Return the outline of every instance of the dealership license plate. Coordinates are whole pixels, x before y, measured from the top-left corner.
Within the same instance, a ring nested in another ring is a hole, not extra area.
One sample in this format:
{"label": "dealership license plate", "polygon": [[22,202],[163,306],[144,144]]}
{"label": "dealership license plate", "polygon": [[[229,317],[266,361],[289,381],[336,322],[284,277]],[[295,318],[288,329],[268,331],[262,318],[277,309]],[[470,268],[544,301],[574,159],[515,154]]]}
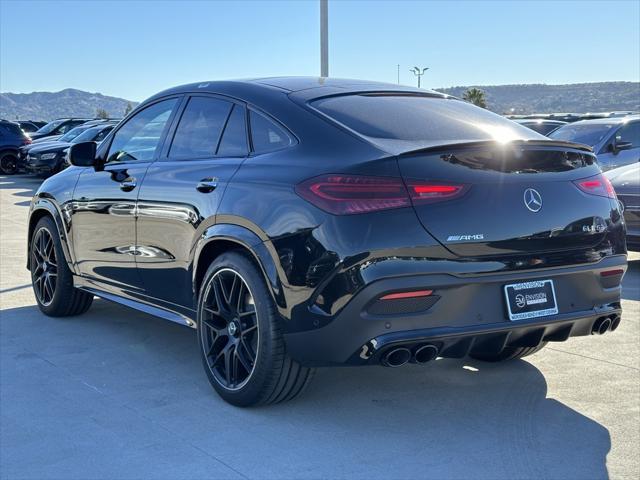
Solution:
{"label": "dealership license plate", "polygon": [[535,281],[506,285],[504,288],[510,320],[515,321],[557,314],[558,312],[553,282],[552,280],[540,280]]}

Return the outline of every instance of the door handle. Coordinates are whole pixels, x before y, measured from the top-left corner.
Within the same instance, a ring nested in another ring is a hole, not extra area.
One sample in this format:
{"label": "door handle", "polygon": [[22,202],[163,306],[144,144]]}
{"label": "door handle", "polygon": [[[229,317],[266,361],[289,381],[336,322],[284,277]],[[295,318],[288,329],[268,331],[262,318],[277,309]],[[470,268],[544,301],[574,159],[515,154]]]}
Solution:
{"label": "door handle", "polygon": [[216,189],[218,185],[218,178],[204,178],[197,184],[196,189],[203,193],[209,193]]}
{"label": "door handle", "polygon": [[137,186],[136,179],[134,178],[130,178],[126,179],[120,183],[120,189],[123,191],[127,192],[131,191]]}

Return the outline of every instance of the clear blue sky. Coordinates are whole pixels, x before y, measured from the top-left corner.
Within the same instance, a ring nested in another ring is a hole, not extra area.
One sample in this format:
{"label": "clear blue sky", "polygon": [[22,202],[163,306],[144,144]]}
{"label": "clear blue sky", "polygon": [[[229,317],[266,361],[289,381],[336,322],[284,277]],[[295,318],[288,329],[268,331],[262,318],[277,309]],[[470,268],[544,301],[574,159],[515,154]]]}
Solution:
{"label": "clear blue sky", "polygon": [[[317,0],[281,1],[81,1],[73,2],[0,0],[0,90],[14,92],[55,91],[71,87],[139,101],[166,87],[193,81],[279,75],[317,75],[319,71],[319,8]],[[396,64],[401,64],[401,84],[415,84],[415,79],[408,69],[411,65],[430,66],[422,86],[435,87],[521,83],[572,83],[615,80],[640,81],[640,1],[493,1],[447,1],[347,1],[329,0],[330,76],[396,82]]]}

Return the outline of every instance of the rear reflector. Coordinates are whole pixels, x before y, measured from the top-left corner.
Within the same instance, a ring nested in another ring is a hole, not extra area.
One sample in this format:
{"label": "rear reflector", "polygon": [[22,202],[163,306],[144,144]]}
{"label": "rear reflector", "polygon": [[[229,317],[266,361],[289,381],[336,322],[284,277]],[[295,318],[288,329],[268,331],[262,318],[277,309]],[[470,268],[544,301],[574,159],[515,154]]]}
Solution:
{"label": "rear reflector", "polygon": [[356,214],[411,206],[413,204],[431,203],[453,199],[464,193],[467,187],[462,185],[435,183],[412,180],[407,182],[406,186],[401,178],[331,174],[313,178],[303,182],[295,187],[296,193],[319,208],[330,213],[338,215]]}
{"label": "rear reflector", "polygon": [[449,184],[431,183],[419,182],[411,180],[407,182],[407,184],[413,204],[418,204],[433,203],[452,199],[461,196],[466,190],[467,186],[459,184]]}
{"label": "rear reflector", "polygon": [[401,292],[389,294],[380,297],[380,300],[394,300],[411,298],[424,297],[431,295],[434,292],[431,290],[418,290],[420,291],[415,291]]}
{"label": "rear reflector", "polygon": [[624,271],[623,269],[616,269],[612,270],[603,271],[599,274],[603,277],[608,277],[612,276],[621,275],[625,272]]}
{"label": "rear reflector", "polygon": [[615,199],[616,197],[615,191],[611,183],[607,177],[602,174],[599,174],[594,176],[574,181],[573,183],[583,192],[589,194],[606,197]]}

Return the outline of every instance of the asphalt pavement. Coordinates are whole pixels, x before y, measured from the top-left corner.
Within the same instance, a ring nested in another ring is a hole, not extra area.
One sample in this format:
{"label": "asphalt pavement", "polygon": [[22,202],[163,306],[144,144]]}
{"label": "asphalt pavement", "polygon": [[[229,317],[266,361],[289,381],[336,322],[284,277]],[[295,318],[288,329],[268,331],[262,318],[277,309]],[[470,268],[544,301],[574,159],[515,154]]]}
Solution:
{"label": "asphalt pavement", "polygon": [[477,478],[496,479],[537,478],[563,479],[640,478],[640,254],[630,254],[630,269],[624,281],[623,319],[617,332],[598,337],[582,337],[552,344],[531,358],[500,364],[443,359],[424,366],[321,369],[305,394],[292,402],[263,408],[237,409],[222,402],[211,389],[200,364],[194,330],[98,299],[88,313],[80,317],[59,319],[42,316],[35,304],[26,267],[26,225],[29,200],[41,180],[20,175],[0,178],[0,479],[157,479],[274,478],[301,479]]}

